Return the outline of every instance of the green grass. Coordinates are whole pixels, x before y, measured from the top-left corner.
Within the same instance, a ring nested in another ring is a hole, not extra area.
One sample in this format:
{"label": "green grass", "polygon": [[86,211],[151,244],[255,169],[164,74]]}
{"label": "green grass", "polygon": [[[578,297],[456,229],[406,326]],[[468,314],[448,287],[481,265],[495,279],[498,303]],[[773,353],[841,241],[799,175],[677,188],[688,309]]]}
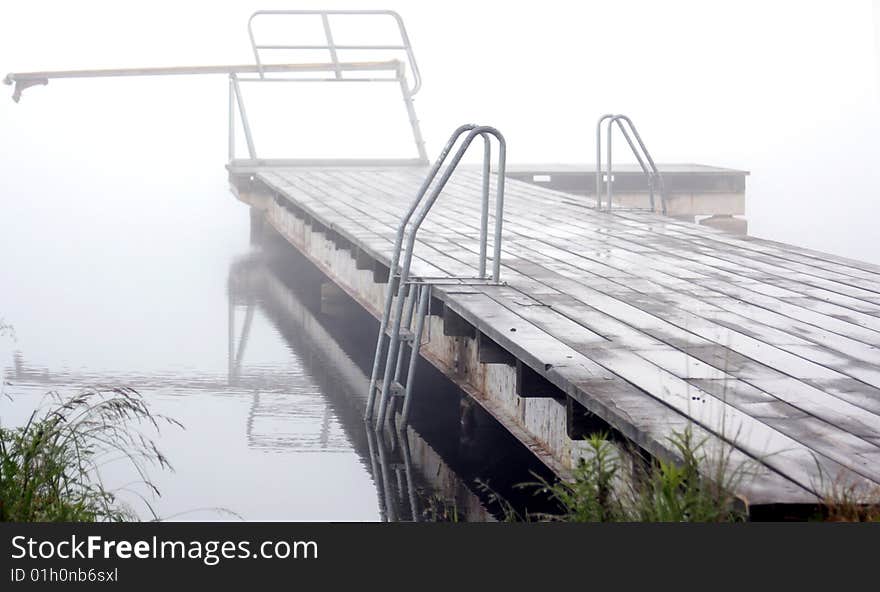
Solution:
{"label": "green grass", "polygon": [[[122,521],[139,519],[135,512],[118,499],[119,490],[110,491],[101,480],[101,468],[110,462],[127,462],[138,475],[138,481],[154,494],[160,493],[148,476],[148,468],[171,469],[170,464],[150,437],[158,434],[162,425],[182,426],[172,419],[152,413],[142,396],[132,389],[124,387],[89,388],[72,397],[66,398],[51,392],[39,409],[34,411],[25,425],[17,428],[0,428],[0,521],[32,522],[65,521]],[[153,517],[158,518],[146,498],[139,495]],[[129,487],[124,490],[138,495]]]}
{"label": "green grass", "polygon": [[550,482],[543,480],[522,486],[535,488],[537,494],[547,496],[559,508],[556,512],[529,516],[536,519],[576,522],[733,522],[746,520],[747,515],[733,493],[739,480],[747,474],[747,467],[730,467],[728,454],[714,457],[705,450],[705,441],[695,439],[689,428],[670,437],[670,443],[679,458],[675,461],[657,461],[648,467],[626,471],[621,452],[604,434],[595,434],[587,439],[588,453],[576,468],[571,481]]}

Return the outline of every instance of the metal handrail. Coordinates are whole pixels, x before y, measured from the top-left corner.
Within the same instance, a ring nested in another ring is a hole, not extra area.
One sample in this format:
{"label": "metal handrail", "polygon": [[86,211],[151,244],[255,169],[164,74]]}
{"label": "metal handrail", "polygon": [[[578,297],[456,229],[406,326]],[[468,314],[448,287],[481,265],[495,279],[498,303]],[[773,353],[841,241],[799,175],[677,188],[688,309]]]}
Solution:
{"label": "metal handrail", "polygon": [[[597,208],[602,209],[602,197],[601,186],[603,174],[602,165],[601,139],[602,123],[607,120],[607,168],[605,172],[606,193],[609,211],[612,207],[613,191],[612,138],[612,130],[615,123],[625,139],[642,170],[649,180],[649,195],[651,211],[655,211],[655,187],[659,187],[661,200],[661,211],[665,215],[667,211],[665,186],[660,172],[641,137],[632,121],[628,116],[621,114],[605,114],[598,119],[596,129],[596,192]],[[625,125],[620,122],[625,122],[629,129],[629,133]],[[636,143],[632,142],[634,136]]]}
{"label": "metal handrail", "polygon": [[[417,164],[428,165],[428,159],[418,119],[415,112],[413,96],[421,87],[421,77],[402,18],[396,12],[388,10],[281,10],[277,11],[258,11],[252,14],[248,22],[248,31],[256,63],[239,65],[152,67],[30,72],[7,74],[3,80],[5,84],[14,85],[13,100],[18,102],[23,91],[32,86],[48,84],[50,79],[74,78],[89,78],[224,74],[229,77],[229,131],[228,146],[230,163],[235,157],[235,110],[237,106],[247,144],[250,161],[256,161],[257,155],[253,136],[246,114],[239,82],[390,82],[399,84],[418,157]],[[277,45],[257,45],[251,23],[255,18],[264,15],[321,15],[327,44],[315,46]],[[400,45],[379,44],[369,45],[338,45],[334,42],[329,18],[334,15],[386,15],[395,19],[401,38]],[[264,64],[260,56],[260,49],[327,49],[332,63]],[[399,59],[368,62],[341,62],[336,50],[359,49],[368,50],[391,49],[405,52],[412,77],[412,85],[407,85],[406,64]],[[313,75],[317,72],[332,72],[332,77]],[[346,76],[348,72],[363,72],[367,74]],[[382,77],[371,72],[391,72]],[[299,75],[295,73],[308,73],[312,76]],[[266,73],[278,74],[267,78]],[[249,78],[242,74],[255,74]]]}
{"label": "metal handrail", "polygon": [[[420,227],[475,137],[480,135],[484,141],[484,152],[480,236],[479,278],[485,280],[487,252],[489,195],[491,160],[490,137],[495,137],[499,144],[497,171],[496,202],[493,252],[492,283],[500,282],[500,263],[506,157],[506,142],[502,134],[493,127],[467,124],[461,126],[454,131],[431,168],[398,226],[390,266],[391,273],[386,291],[383,315],[381,320],[369,389],[365,419],[372,417],[385,337],[389,323],[393,318],[393,325],[390,336],[377,425],[383,425],[394,365],[392,361],[397,355],[404,303],[417,234]],[[466,137],[430,193],[428,193],[440,170],[459,138],[467,132]],[[395,278],[398,278],[396,300],[394,296]]]}
{"label": "metal handrail", "polygon": [[[406,53],[407,60],[414,82],[408,89],[410,95],[415,95],[421,87],[421,76],[403,20],[397,12],[392,10],[260,10],[253,13],[248,19],[248,32],[254,57],[259,70],[259,78],[264,78],[260,50],[327,50],[334,65],[339,66],[337,50],[381,50],[402,51]],[[253,31],[253,22],[256,18],[267,15],[310,16],[320,16],[325,34],[326,45],[282,45],[258,44]],[[354,45],[336,44],[333,37],[330,16],[341,16],[377,15],[388,16],[394,19],[400,32],[401,44],[360,44]],[[336,80],[345,80],[342,71],[337,67],[335,74]]]}
{"label": "metal handrail", "polygon": [[398,227],[393,248],[388,285],[386,289],[383,314],[381,318],[377,341],[376,352],[369,386],[368,397],[365,414],[365,419],[369,420],[372,416],[375,396],[376,384],[381,363],[385,336],[391,313],[394,293],[394,277],[398,268],[403,241],[408,223],[456,142],[461,134],[476,127],[476,124],[465,124],[457,128],[450,137],[440,154],[432,166],[419,189],[415,198],[404,215]]}
{"label": "metal handrail", "polygon": [[[317,63],[265,64],[259,67],[254,64],[192,66],[149,67],[45,71],[7,73],[3,80],[4,84],[14,85],[12,98],[16,102],[20,101],[23,91],[32,86],[45,85],[52,79],[99,78],[199,75],[236,74],[254,73],[258,74],[261,67],[264,72],[283,73],[333,71],[337,66],[343,70],[362,71],[394,71],[398,68],[399,60],[379,62],[345,62],[337,65]],[[351,78],[346,81],[380,80],[394,82],[396,78],[369,79],[364,78]],[[327,79],[315,78],[295,78],[304,81],[322,81]],[[281,80],[273,78],[268,80]]]}

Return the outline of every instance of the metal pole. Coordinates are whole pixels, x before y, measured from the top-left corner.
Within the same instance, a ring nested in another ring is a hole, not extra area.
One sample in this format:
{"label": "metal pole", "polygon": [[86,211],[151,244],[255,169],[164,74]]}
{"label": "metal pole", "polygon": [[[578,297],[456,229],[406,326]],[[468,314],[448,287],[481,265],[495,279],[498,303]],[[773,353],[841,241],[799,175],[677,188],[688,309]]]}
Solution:
{"label": "metal pole", "polygon": [[230,163],[235,159],[235,117],[234,113],[235,103],[235,96],[234,83],[230,74],[229,81],[229,93],[228,106],[229,110],[228,117],[229,122],[228,143],[228,159]]}
{"label": "metal pole", "polygon": [[[407,298],[407,306],[405,307],[404,318],[402,322],[402,326],[411,329],[413,312],[415,308],[417,295],[416,294],[416,286],[413,282],[410,286]],[[399,382],[400,375],[402,368],[404,353],[404,349],[401,347],[398,353],[393,382]]]}
{"label": "metal pole", "polygon": [[611,211],[612,207],[612,190],[613,181],[612,158],[612,125],[614,121],[613,118],[608,121],[606,134],[607,150],[607,173],[606,183],[608,210]]}
{"label": "metal pole", "polygon": [[641,150],[647,158],[650,158],[644,145],[641,141],[635,128],[631,121],[627,116],[619,115],[614,117],[612,121],[616,122],[619,129],[625,139],[643,172],[648,179],[649,185],[649,197],[651,210],[654,211],[653,174],[640,153],[640,149],[635,144],[621,121],[625,121],[632,131],[639,143]]}
{"label": "metal pole", "polygon": [[[661,203],[662,213],[666,215],[665,188],[661,175],[658,168],[636,128],[632,122],[628,117],[624,117],[631,129],[635,138],[643,153],[653,173],[654,178],[660,181],[661,193]],[[653,209],[653,199],[652,201],[652,211]]]}
{"label": "metal pole", "polygon": [[493,272],[493,281],[498,284],[500,280],[501,252],[505,180],[506,178],[506,141],[503,136],[495,129],[493,133],[499,143],[499,156],[497,176],[496,203],[496,221],[494,243]]}
{"label": "metal pole", "polygon": [[321,17],[330,56],[335,69],[335,75],[337,79],[342,79],[342,73],[340,69],[336,48],[334,44],[332,33],[330,26],[328,14],[322,12]]}
{"label": "metal pole", "polygon": [[601,131],[602,123],[607,119],[615,116],[612,114],[605,114],[598,119],[596,126],[596,172],[595,183],[596,191],[597,209],[601,209],[602,205],[602,176]]}
{"label": "metal pole", "polygon": [[[400,334],[405,297],[406,285],[408,281],[412,255],[412,251],[408,248],[401,268],[398,291],[394,306],[393,320],[383,379],[376,425],[377,430],[382,429],[385,419],[393,375],[400,342]],[[410,237],[414,236],[414,231],[411,231]]]}
{"label": "metal pole", "polygon": [[431,289],[430,284],[423,284],[420,288],[418,309],[415,328],[414,332],[404,400],[401,415],[401,425],[407,425],[411,402],[412,394],[412,390],[419,353],[421,341]]}
{"label": "metal pole", "polygon": [[248,151],[251,159],[256,159],[257,157],[251,131],[246,113],[240,88],[237,76],[232,73],[231,78],[233,85],[234,93],[237,101],[238,107],[240,113],[246,141],[248,147]]}
{"label": "metal pole", "polygon": [[478,277],[485,278],[486,274],[487,245],[488,223],[491,162],[491,145],[489,135],[483,135],[484,143],[482,190],[481,217],[480,224],[479,265]]}
{"label": "metal pole", "polygon": [[399,63],[397,71],[397,76],[401,91],[403,97],[419,159],[427,163],[428,159],[424,141],[415,109],[411,92],[406,83],[405,73]]}
{"label": "metal pole", "polygon": [[[632,120],[626,115],[619,114],[612,117],[608,124],[609,164],[609,171],[611,166],[610,161],[610,152],[612,123],[616,122],[620,130],[649,181],[649,193],[651,212],[655,211],[655,201],[654,196],[655,182],[659,180],[661,192],[661,210],[664,215],[667,214],[665,189],[660,172]],[[637,142],[633,142],[626,128],[621,122],[625,122]]]}

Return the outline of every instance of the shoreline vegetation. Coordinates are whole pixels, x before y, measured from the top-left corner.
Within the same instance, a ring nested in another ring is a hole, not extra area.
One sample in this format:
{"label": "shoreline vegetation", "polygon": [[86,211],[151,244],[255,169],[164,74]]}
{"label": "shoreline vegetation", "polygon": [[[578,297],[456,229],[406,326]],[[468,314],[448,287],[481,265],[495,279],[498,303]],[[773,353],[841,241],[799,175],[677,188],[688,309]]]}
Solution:
{"label": "shoreline vegetation", "polygon": [[[159,519],[146,496],[136,491],[135,486],[145,486],[149,494],[159,496],[160,492],[149,476],[148,469],[173,470],[169,461],[159,449],[155,441],[163,427],[183,428],[182,424],[169,417],[153,413],[142,396],[132,388],[115,386],[95,386],[67,398],[54,391],[49,393],[23,426],[12,428],[0,427],[0,521],[29,522],[112,522],[141,520],[135,509],[122,501],[119,495],[124,491],[140,500],[154,520]],[[138,480],[114,490],[105,485],[101,475],[102,467],[114,462],[125,462],[135,471]]]}
{"label": "shoreline vegetation", "polygon": [[[510,522],[552,521],[565,522],[744,522],[749,520],[748,508],[731,492],[751,474],[751,464],[732,466],[728,454],[710,455],[705,449],[705,441],[695,439],[691,429],[672,434],[669,440],[679,458],[678,462],[660,460],[650,461],[645,465],[625,461],[637,457],[634,451],[624,456],[607,433],[596,433],[587,438],[588,454],[574,470],[573,480],[550,482],[544,479],[519,485],[549,499],[557,508],[556,512],[529,513],[519,511],[485,483],[477,484],[499,508],[503,520]],[[813,487],[819,494],[816,505],[802,520],[834,522],[880,522],[880,488],[868,489],[840,478],[830,478],[820,470],[821,480]]]}
{"label": "shoreline vegetation", "polygon": [[[149,475],[149,469],[174,470],[155,442],[164,427],[184,428],[177,420],[151,411],[143,396],[131,387],[95,386],[67,398],[51,391],[22,427],[0,429],[0,521],[27,522],[116,522],[141,520],[136,510],[119,498],[123,491],[138,498],[153,520],[161,520],[145,495],[135,490],[137,486],[155,497],[161,494]],[[669,438],[679,458],[677,462],[658,460],[638,462],[636,452],[629,452],[603,432],[587,437],[587,454],[575,469],[572,481],[539,479],[516,486],[551,502],[556,511],[535,513],[515,507],[485,482],[476,483],[505,522],[741,522],[749,520],[748,510],[732,492],[749,476],[750,465],[731,466],[726,454],[711,456],[689,428]],[[867,491],[838,479],[826,479],[815,488],[823,494],[809,519],[828,521],[880,521],[880,491]],[[126,462],[138,476],[136,481],[113,491],[101,478],[101,468],[111,462]],[[424,517],[434,521],[459,521],[460,516],[453,503],[436,498]]]}
{"label": "shoreline vegetation", "polygon": [[[130,387],[96,386],[67,397],[51,391],[22,427],[0,429],[0,521],[27,522],[117,522],[141,520],[136,510],[119,498],[123,491],[138,498],[153,520],[161,520],[146,497],[134,488],[146,489],[149,495],[162,495],[148,474],[149,469],[174,470],[155,442],[164,427],[184,428],[177,420],[152,412],[142,395]],[[483,481],[476,484],[504,522],[741,522],[749,520],[748,510],[732,492],[749,476],[750,465],[731,466],[726,454],[711,456],[689,428],[669,438],[679,461],[644,461],[602,432],[587,437],[587,454],[575,469],[572,481],[539,479],[516,486],[551,502],[556,511],[534,513],[517,508]],[[828,521],[880,521],[880,491],[868,491],[838,479],[824,481],[815,488],[823,492],[810,519]],[[126,462],[138,476],[136,481],[113,491],[101,478],[101,468],[111,462]],[[453,503],[437,497],[426,511],[428,520],[459,522],[460,516]]]}
{"label": "shoreline vegetation", "polygon": [[704,442],[696,439],[689,428],[670,437],[670,443],[680,458],[679,462],[660,460],[643,462],[636,452],[625,453],[605,432],[596,433],[586,438],[587,454],[574,470],[572,481],[538,479],[518,486],[548,499],[557,508],[555,512],[528,513],[519,511],[485,483],[478,485],[500,509],[504,521],[515,522],[547,521],[560,522],[742,522],[748,520],[747,509],[733,493],[738,483],[749,475],[750,465],[731,467],[728,454],[713,458],[705,450]]}

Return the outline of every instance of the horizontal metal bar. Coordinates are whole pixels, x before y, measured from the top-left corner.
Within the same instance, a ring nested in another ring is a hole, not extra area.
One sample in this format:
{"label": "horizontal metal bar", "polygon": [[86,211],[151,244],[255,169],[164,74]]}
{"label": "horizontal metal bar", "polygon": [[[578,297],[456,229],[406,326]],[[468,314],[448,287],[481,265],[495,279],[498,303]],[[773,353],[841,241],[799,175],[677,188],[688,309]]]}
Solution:
{"label": "horizontal metal bar", "polygon": [[[331,50],[332,36],[329,32],[331,28],[327,17],[336,15],[349,16],[377,15],[390,17],[396,22],[400,38],[400,46],[394,45],[393,49],[399,49],[406,52],[407,60],[412,78],[412,86],[407,90],[411,96],[416,94],[421,87],[421,76],[403,20],[398,13],[392,10],[334,10],[309,9],[305,10],[264,10],[253,12],[248,21],[248,33],[258,71],[261,77],[264,75],[260,51],[253,27],[254,20],[260,17],[270,16],[289,16],[318,15],[322,17],[329,46],[317,48]],[[363,49],[380,49],[382,45],[364,46]],[[348,47],[355,48],[360,46],[354,45]],[[339,49],[338,45],[332,50]],[[391,44],[386,44],[390,48]]]}
{"label": "horizontal metal bar", "polygon": [[260,10],[254,13],[254,15],[319,15],[323,14],[334,15],[394,15],[394,11],[383,9],[306,9],[286,10],[283,9],[279,10]]}
{"label": "horizontal metal bar", "polygon": [[295,78],[289,77],[281,78],[277,77],[271,78],[245,77],[238,80],[242,82],[332,82],[398,82],[398,78],[337,78],[333,77],[311,78]]}
{"label": "horizontal metal bar", "polygon": [[[200,66],[152,67],[135,68],[103,69],[8,73],[3,80],[6,85],[15,84],[12,99],[18,103],[23,91],[28,87],[48,84],[49,79],[125,77],[150,76],[235,74],[268,72],[273,73],[303,72],[370,71],[393,71],[397,73],[402,63],[398,60],[375,62],[306,63],[254,65],[254,64]],[[354,80],[365,81],[394,81],[398,78],[360,78]],[[326,79],[321,78],[309,79],[292,78],[287,80],[314,80],[318,81],[341,80],[336,78]]]}
{"label": "horizontal metal bar", "polygon": [[[330,45],[256,45],[256,49],[281,50],[326,50],[330,49]],[[340,50],[407,50],[407,46],[397,45],[334,45],[335,49]]]}
{"label": "horizontal metal bar", "polygon": [[[4,81],[7,85],[18,81],[41,80],[56,78],[81,78],[104,77],[146,76],[223,74],[258,73],[260,68],[253,64],[242,64],[238,65],[188,66],[127,68],[31,72],[7,74]],[[261,67],[267,72],[312,72],[335,71],[336,67],[333,63],[299,63],[295,64],[266,64]],[[344,70],[357,71],[395,70],[401,62],[395,60],[378,62],[340,62],[339,67]]]}

